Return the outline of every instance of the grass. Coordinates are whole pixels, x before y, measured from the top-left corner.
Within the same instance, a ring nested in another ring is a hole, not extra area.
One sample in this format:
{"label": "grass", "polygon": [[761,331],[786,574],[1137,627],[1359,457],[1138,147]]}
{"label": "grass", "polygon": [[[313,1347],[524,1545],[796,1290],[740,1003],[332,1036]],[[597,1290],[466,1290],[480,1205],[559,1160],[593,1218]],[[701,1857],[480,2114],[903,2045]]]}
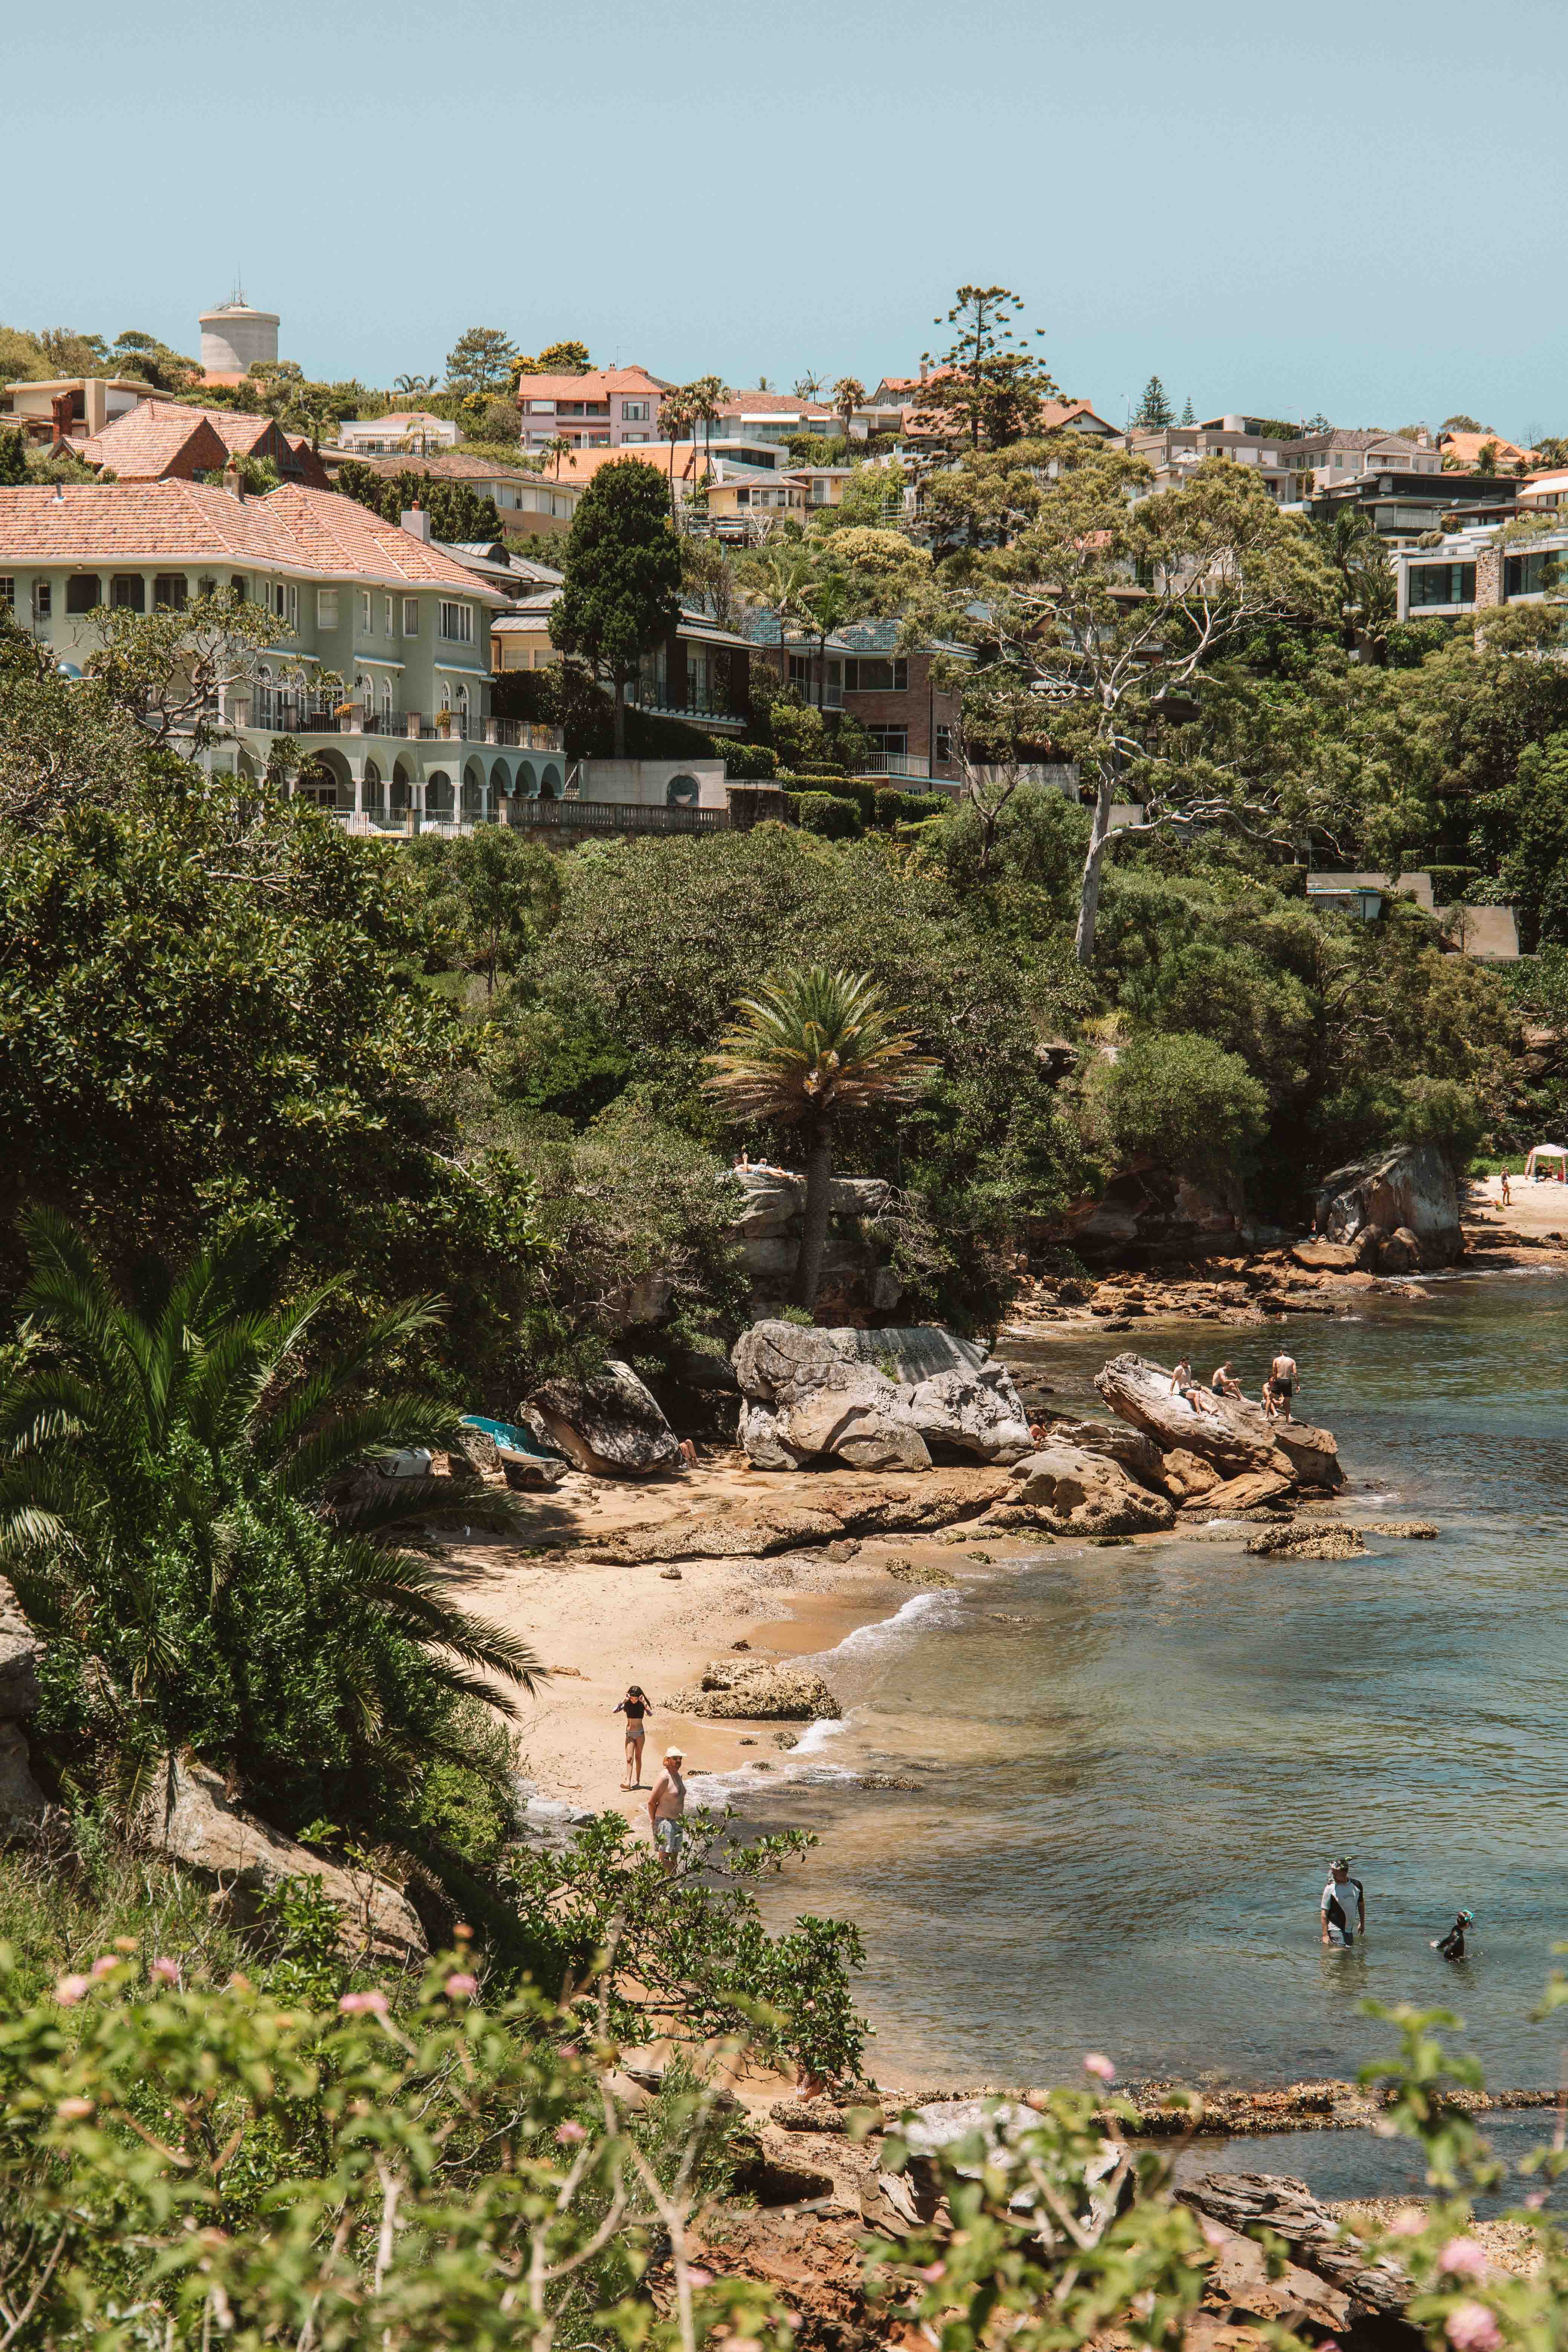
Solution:
{"label": "grass", "polygon": [[204,1888],[171,1865],[132,1852],[103,1835],[90,1821],[75,1822],[76,1851],[68,1854],[13,1849],[0,1855],[0,1941],[10,1948],[16,1968],[15,1994],[25,2003],[43,1993],[62,1972],[89,1972],[95,1958],[113,1949],[117,1938],[134,1937],[145,1954],[179,1957],[188,1979],[223,1982],[243,1960],[241,1937],[213,1912]]}

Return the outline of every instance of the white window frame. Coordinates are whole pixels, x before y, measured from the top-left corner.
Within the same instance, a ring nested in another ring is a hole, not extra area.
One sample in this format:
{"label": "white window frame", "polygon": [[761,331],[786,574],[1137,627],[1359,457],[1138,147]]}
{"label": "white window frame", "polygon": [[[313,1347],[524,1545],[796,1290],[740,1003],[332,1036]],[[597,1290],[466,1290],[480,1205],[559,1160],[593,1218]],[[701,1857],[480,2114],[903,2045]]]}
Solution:
{"label": "white window frame", "polygon": [[395,635],[395,599],[390,595],[386,595],[384,600],[384,634],[389,640]]}
{"label": "white window frame", "polygon": [[438,629],[443,641],[453,644],[473,645],[473,612],[471,607],[463,603],[443,600],[438,604]]}
{"label": "white window frame", "polygon": [[374,604],[372,592],[367,589],[361,592],[361,612],[363,634],[367,636],[374,634]]}
{"label": "white window frame", "polygon": [[14,575],[0,576],[0,607],[14,613],[16,606],[16,580]]}
{"label": "white window frame", "polygon": [[334,587],[318,587],[316,593],[316,625],[318,630],[334,630],[339,625],[338,590]]}
{"label": "white window frame", "polygon": [[416,637],[419,634],[419,600],[415,597],[405,597],[402,601],[402,633],[405,637]]}

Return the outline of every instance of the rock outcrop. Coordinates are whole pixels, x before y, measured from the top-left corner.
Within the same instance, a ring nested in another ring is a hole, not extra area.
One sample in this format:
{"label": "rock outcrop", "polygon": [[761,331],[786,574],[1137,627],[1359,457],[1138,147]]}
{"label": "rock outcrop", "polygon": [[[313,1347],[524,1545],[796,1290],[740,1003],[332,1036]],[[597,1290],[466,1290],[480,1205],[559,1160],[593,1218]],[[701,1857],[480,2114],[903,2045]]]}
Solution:
{"label": "rock outcrop", "polygon": [[601,1372],[583,1381],[547,1382],[531,1398],[526,1416],[537,1434],[560,1450],[577,1469],[590,1474],[617,1477],[642,1476],[677,1467],[681,1460],[679,1444],[654,1397],[627,1364],[611,1359]]}
{"label": "rock outcrop", "polygon": [[143,1801],[134,1822],[138,1837],[149,1849],[185,1866],[232,1897],[266,1894],[286,1878],[316,1878],[342,1915],[342,1944],[345,1951],[413,1963],[427,1958],[427,1945],[418,1919],[401,1891],[370,1874],[352,1874],[289,1840],[242,1811],[229,1798],[219,1776],[204,1767],[169,1758]]}
{"label": "rock outcrop", "polygon": [[[891,1187],[881,1179],[837,1178],[830,1185],[828,1230],[821,1276],[821,1297],[830,1312],[887,1314],[896,1307],[904,1286],[890,1262],[891,1238],[879,1231],[892,1200]],[[733,1227],[752,1290],[752,1313],[762,1316],[775,1313],[790,1297],[798,1261],[804,1221],[805,1175],[753,1167],[731,1171],[742,1194],[741,1213]]]}
{"label": "rock outcrop", "polygon": [[[1157,1492],[1168,1492],[1168,1461],[1149,1436],[1123,1423],[1073,1419],[1053,1416],[1046,1423],[1046,1434],[1052,1444],[1065,1444],[1110,1458],[1139,1484]],[[1209,1481],[1215,1475],[1204,1465],[1198,1465]]]}
{"label": "rock outcrop", "polygon": [[842,1709],[822,1675],[795,1663],[749,1662],[731,1658],[709,1662],[696,1688],[673,1694],[663,1702],[668,1712],[715,1719],[805,1721],[840,1719]]}
{"label": "rock outcrop", "polygon": [[1332,1244],[1355,1244],[1369,1229],[1379,1237],[1379,1271],[1411,1271],[1411,1267],[1384,1264],[1384,1238],[1405,1233],[1414,1244],[1419,1265],[1429,1268],[1453,1264],[1464,1252],[1457,1184],[1449,1165],[1435,1145],[1405,1146],[1340,1169],[1325,1178],[1317,1199],[1318,1233]]}
{"label": "rock outcrop", "polygon": [[1265,2229],[1283,2241],[1293,2258],[1350,2299],[1352,2318],[1401,2313],[1415,2293],[1412,2279],[1385,2257],[1369,2262],[1365,2248],[1337,2214],[1314,2198],[1304,2181],[1287,2176],[1214,2172],[1176,2191],[1177,2200],[1226,2230],[1238,2233]]}
{"label": "rock outcrop", "polygon": [[[928,1470],[933,1444],[1000,1462],[1022,1457],[1031,1443],[1022,1403],[1006,1369],[938,1329],[922,1349],[920,1327],[890,1333],[818,1329],[770,1319],[752,1326],[737,1343],[731,1359],[744,1399],[737,1435],[751,1462],[763,1469],[792,1469],[829,1457],[865,1471]],[[908,1363],[911,1369],[934,1366],[914,1380],[894,1378]]]}
{"label": "rock outcrop", "polygon": [[1138,1483],[1110,1455],[1090,1453],[1053,1440],[1014,1466],[1014,1501],[1047,1512],[1050,1524],[1066,1532],[1103,1535],[1144,1533],[1170,1529],[1175,1518],[1171,1503]]}
{"label": "rock outcrop", "polygon": [[1302,1423],[1268,1422],[1260,1407],[1246,1400],[1205,1396],[1201,1405],[1171,1391],[1169,1370],[1132,1354],[1122,1354],[1105,1365],[1095,1380],[1096,1390],[1119,1417],[1149,1434],[1166,1454],[1178,1448],[1208,1463],[1225,1480],[1266,1471],[1280,1474],[1302,1487],[1335,1489],[1342,1483],[1332,1433]]}
{"label": "rock outcrop", "polygon": [[45,1644],[25,1620],[10,1583],[0,1578],[0,1842],[34,1832],[47,1811],[47,1800],[33,1777],[24,1722],[42,1703],[37,1671]]}
{"label": "rock outcrop", "polygon": [[690,1517],[622,1528],[614,1535],[590,1538],[584,1549],[593,1559],[616,1564],[654,1563],[700,1558],[761,1558],[807,1547],[830,1546],[849,1538],[925,1533],[978,1518],[1009,1493],[1007,1474],[1000,1469],[937,1469],[919,1479],[844,1481],[827,1476],[812,1479],[809,1499],[789,1495],[739,1509],[719,1507],[693,1513]]}

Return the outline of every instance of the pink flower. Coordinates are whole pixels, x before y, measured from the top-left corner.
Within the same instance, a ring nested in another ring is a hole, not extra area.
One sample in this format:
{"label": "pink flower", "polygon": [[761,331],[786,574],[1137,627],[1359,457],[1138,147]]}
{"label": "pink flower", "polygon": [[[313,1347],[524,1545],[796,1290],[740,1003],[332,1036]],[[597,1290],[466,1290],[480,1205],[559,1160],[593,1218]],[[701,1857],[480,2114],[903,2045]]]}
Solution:
{"label": "pink flower", "polygon": [[94,2104],[92,2100],[80,2096],[66,2097],[57,2103],[56,2116],[62,2121],[73,2121],[85,2119],[94,2113]]}
{"label": "pink flower", "polygon": [[1477,2240],[1461,2235],[1449,2240],[1442,2248],[1438,2256],[1438,2266],[1443,2273],[1480,2280],[1488,2275],[1489,2264],[1485,2250]]}
{"label": "pink flower", "polygon": [[1411,2208],[1404,2210],[1396,2216],[1390,2225],[1390,2234],[1397,2237],[1415,2238],[1424,2235],[1428,2226],[1427,2215],[1420,2209]]}
{"label": "pink flower", "polygon": [[691,2265],[688,2272],[689,2283],[693,2286],[700,2288],[712,2284],[713,2273],[704,2268]]}
{"label": "pink flower", "polygon": [[112,1954],[106,1954],[100,1957],[93,1964],[90,1973],[93,1979],[101,1979],[112,1973],[120,1965],[119,1956]]}
{"label": "pink flower", "polygon": [[921,2269],[918,2274],[929,2284],[936,2284],[946,2274],[946,2266],[944,2263],[937,2262]]}
{"label": "pink flower", "polygon": [[1458,2304],[1448,2315],[1446,2325],[1446,2333],[1456,2352],[1496,2352],[1502,2340],[1494,2314],[1485,2305],[1471,2301]]}
{"label": "pink flower", "polygon": [[370,2013],[384,2015],[387,2013],[389,2005],[386,1995],[378,1989],[365,1991],[345,1993],[341,1997],[338,2006],[341,2012],[347,2014]]}
{"label": "pink flower", "polygon": [[478,1979],[473,1974],[462,1971],[454,1971],[445,1981],[443,1989],[447,1997],[453,2000],[474,1998],[478,1990]]}
{"label": "pink flower", "polygon": [[1091,2052],[1085,2054],[1083,2064],[1085,2072],[1108,2085],[1114,2081],[1116,2073],[1115,2065],[1105,2054],[1096,2052]]}
{"label": "pink flower", "polygon": [[149,1967],[149,1976],[158,1981],[177,1987],[182,1979],[179,1963],[172,1958],[160,1956],[153,1958]]}
{"label": "pink flower", "polygon": [[90,1989],[91,1978],[79,1974],[66,1974],[58,1979],[55,1988],[55,1998],[58,2003],[68,2006],[77,2004]]}
{"label": "pink flower", "polygon": [[579,2123],[572,2120],[562,2122],[554,2134],[558,2143],[572,2144],[583,2142],[587,2137],[585,2127]]}

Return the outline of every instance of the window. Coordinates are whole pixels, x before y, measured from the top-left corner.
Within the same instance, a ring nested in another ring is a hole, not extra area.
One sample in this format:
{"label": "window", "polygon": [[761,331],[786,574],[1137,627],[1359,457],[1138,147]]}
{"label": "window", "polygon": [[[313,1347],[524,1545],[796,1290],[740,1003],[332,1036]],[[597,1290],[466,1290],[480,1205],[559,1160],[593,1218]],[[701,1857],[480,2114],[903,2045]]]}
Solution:
{"label": "window", "polygon": [[52,613],[52,583],[47,578],[40,578],[35,582],[34,593],[34,607],[36,617],[39,619],[49,619]]}
{"label": "window", "polygon": [[0,607],[14,612],[16,604],[16,582],[14,576],[0,576]]}
{"label": "window", "polygon": [[903,759],[908,757],[908,730],[889,728],[871,725],[867,729],[877,751],[885,757]]}
{"label": "window", "polygon": [[384,598],[384,633],[389,639],[395,634],[395,599],[389,595]]}
{"label": "window", "polygon": [[749,507],[751,500],[751,488],[746,486],[742,486],[737,488],[736,495],[736,503],[738,508],[744,508]]}
{"label": "window", "polygon": [[269,611],[278,618],[284,621],[291,631],[298,633],[298,588],[296,583],[272,583],[263,591],[263,601]]}
{"label": "window", "polygon": [[789,677],[792,684],[809,685],[811,675],[811,664],[809,656],[792,653],[789,656]]}
{"label": "window", "polygon": [[1477,566],[1473,563],[1425,563],[1409,567],[1409,603],[1412,609],[1436,605],[1474,604]]}
{"label": "window", "polygon": [[335,589],[319,588],[316,593],[316,625],[319,630],[335,629],[338,625],[338,593]]}
{"label": "window", "polygon": [[628,401],[622,402],[621,415],[624,422],[647,423],[649,419],[649,404],[647,400]]}
{"label": "window", "polygon": [[113,575],[111,582],[110,599],[111,608],[125,610],[139,614],[145,610],[145,582],[141,574]]}
{"label": "window", "polygon": [[908,659],[901,657],[897,659],[875,658],[846,662],[845,690],[851,692],[902,692],[908,689]]}
{"label": "window", "polygon": [[417,598],[404,598],[402,602],[402,631],[405,637],[416,636],[419,633],[419,609]]}
{"label": "window", "polygon": [[1521,555],[1504,557],[1504,598],[1545,593],[1558,588],[1562,557],[1557,551],[1536,551]]}
{"label": "window", "polygon": [[951,730],[948,727],[939,726],[936,730],[936,757],[939,764],[950,764],[952,760]]}
{"label": "window", "polygon": [[247,600],[249,592],[248,582],[244,575],[233,575],[230,584],[233,594],[243,602]]}
{"label": "window", "polygon": [[463,604],[442,602],[439,606],[439,631],[442,637],[454,643],[471,644],[473,640],[473,609]]}
{"label": "window", "polygon": [[556,410],[554,401],[545,400],[530,400],[527,404],[527,411],[529,415],[552,415]]}
{"label": "window", "polygon": [[374,627],[372,593],[366,590],[361,592],[361,625],[363,633],[367,635],[373,633]]}
{"label": "window", "polygon": [[163,574],[155,576],[153,585],[153,607],[175,611],[184,611],[187,601],[187,582],[184,574]]}

